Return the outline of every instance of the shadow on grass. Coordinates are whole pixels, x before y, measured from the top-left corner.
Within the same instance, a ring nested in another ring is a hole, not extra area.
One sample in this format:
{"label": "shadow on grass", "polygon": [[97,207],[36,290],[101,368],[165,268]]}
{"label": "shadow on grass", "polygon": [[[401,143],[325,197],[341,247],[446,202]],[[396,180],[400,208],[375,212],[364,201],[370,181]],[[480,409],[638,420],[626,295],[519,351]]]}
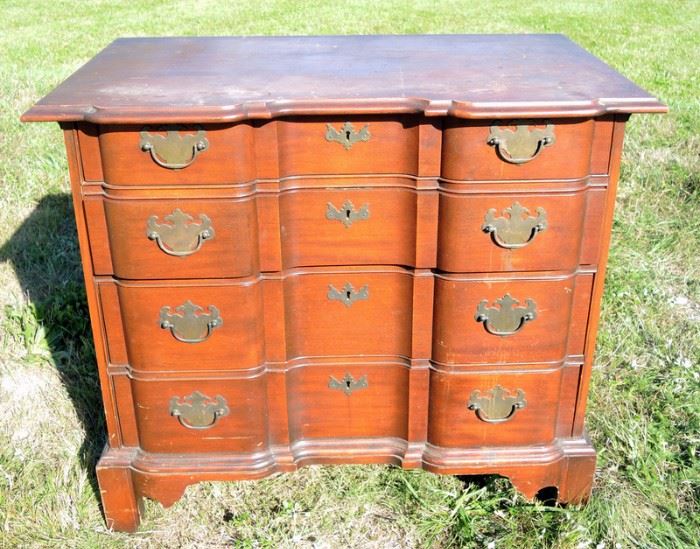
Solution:
{"label": "shadow on grass", "polygon": [[85,469],[96,497],[100,501],[94,466],[105,443],[105,426],[88,311],[84,286],[71,199],[70,194],[54,194],[44,197],[7,243],[0,250],[0,261],[11,262],[24,292],[30,299],[32,314],[44,329],[54,364],[73,404],[77,416],[82,424],[85,434],[79,457],[81,464]]}

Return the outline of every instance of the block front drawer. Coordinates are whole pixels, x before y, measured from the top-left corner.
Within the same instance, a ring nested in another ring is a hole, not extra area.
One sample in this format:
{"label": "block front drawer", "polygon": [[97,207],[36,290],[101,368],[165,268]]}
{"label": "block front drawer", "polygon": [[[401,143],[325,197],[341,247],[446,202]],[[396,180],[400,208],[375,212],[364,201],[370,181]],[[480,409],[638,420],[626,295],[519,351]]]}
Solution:
{"label": "block front drawer", "polygon": [[[419,201],[423,200],[426,215],[437,211],[428,207],[428,202],[437,203],[437,194],[433,192],[419,192],[412,189],[355,187],[329,190],[299,190],[284,192],[279,195],[282,248],[282,263],[284,267],[339,265],[369,265],[380,264],[401,265],[430,268],[434,259],[426,250],[417,250],[418,226],[417,214]],[[425,243],[432,243],[433,235],[425,233],[422,237]]]}
{"label": "block front drawer", "polygon": [[573,409],[569,407],[577,394],[579,366],[575,365],[519,371],[487,371],[471,372],[467,370],[460,373],[431,370],[428,433],[428,442],[436,446],[449,447],[512,446],[549,443],[558,435],[558,425],[570,425]]}
{"label": "block front drawer", "polygon": [[584,179],[573,184],[564,182],[542,188],[531,184],[515,192],[504,192],[500,184],[481,186],[482,193],[473,189],[473,185],[452,185],[453,192],[445,191],[440,194],[438,254],[437,266],[441,270],[455,272],[529,271],[548,270],[573,270],[579,263],[590,264],[597,262],[602,207],[605,199],[605,189],[589,187]]}
{"label": "block front drawer", "polygon": [[262,313],[262,287],[259,279],[244,279],[231,281],[206,281],[154,283],[120,281],[116,285],[129,365],[135,369],[147,371],[248,369],[256,367],[264,362],[264,331]]}
{"label": "block front drawer", "polygon": [[433,360],[446,364],[463,363],[506,363],[552,361],[561,361],[568,355],[577,355],[583,353],[583,341],[590,300],[592,273],[573,273],[564,275],[454,275],[442,274],[435,277],[435,309],[433,343]]}
{"label": "block front drawer", "polygon": [[511,180],[534,179],[564,179],[584,177],[590,173],[594,120],[571,119],[502,121],[472,121],[448,119],[444,128],[442,158],[442,177],[453,180]]}
{"label": "block front drawer", "polygon": [[259,452],[266,449],[268,442],[266,377],[262,374],[255,377],[243,379],[136,380],[131,381],[134,404],[135,418],[141,447],[146,451],[167,453],[174,452],[192,453],[215,452],[248,453]]}
{"label": "block front drawer", "polygon": [[300,117],[281,119],[271,123],[276,130],[279,164],[279,176],[338,174],[418,174],[419,117],[409,115],[392,117],[351,116],[347,117]]}
{"label": "block front drawer", "polygon": [[290,439],[294,442],[306,439],[323,438],[359,438],[386,437],[407,438],[408,393],[409,369],[403,365],[352,364],[346,365],[339,364],[331,366],[317,365],[296,367],[286,372]]}
{"label": "block front drawer", "polygon": [[150,199],[104,200],[104,211],[113,269],[116,276],[129,279],[221,277],[238,277],[252,275],[258,271],[258,250],[256,205],[254,197],[236,199]]}
{"label": "block front drawer", "polygon": [[356,270],[310,271],[285,276],[284,283],[286,321],[285,325],[287,357],[379,355],[412,356],[413,298],[416,284],[431,283],[431,275],[414,276],[413,272],[387,268],[386,270]]}
{"label": "block front drawer", "polygon": [[253,126],[247,123],[230,125],[149,126],[99,125],[99,153],[101,157],[104,180],[112,185],[147,185],[226,184],[252,181],[256,177],[254,157]]}

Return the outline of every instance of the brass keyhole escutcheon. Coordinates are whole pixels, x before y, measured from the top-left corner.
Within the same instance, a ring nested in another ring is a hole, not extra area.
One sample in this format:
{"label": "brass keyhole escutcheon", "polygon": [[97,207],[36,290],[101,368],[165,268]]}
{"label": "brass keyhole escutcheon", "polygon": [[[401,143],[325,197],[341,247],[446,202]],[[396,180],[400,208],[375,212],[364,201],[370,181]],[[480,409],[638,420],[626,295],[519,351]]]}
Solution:
{"label": "brass keyhole escutcheon", "polygon": [[370,140],[371,136],[369,129],[369,125],[367,124],[357,132],[351,122],[347,121],[343,125],[340,130],[336,130],[331,124],[327,124],[325,137],[327,141],[340,143],[347,150],[351,149],[354,144],[358,142],[365,142]]}
{"label": "brass keyhole escutcheon", "polygon": [[344,376],[340,381],[331,375],[328,384],[329,388],[342,391],[349,396],[355,391],[368,387],[368,382],[366,374],[356,380],[350,373],[346,372]]}
{"label": "brass keyhole escutcheon", "polygon": [[331,202],[327,202],[326,213],[326,218],[331,221],[335,220],[340,221],[348,229],[354,222],[369,219],[370,216],[369,205],[364,203],[359,209],[356,209],[352,201],[346,199],[343,203],[340,208],[336,208]]}
{"label": "brass keyhole escutcheon", "polygon": [[355,290],[353,286],[349,281],[343,286],[342,290],[339,290],[332,285],[329,285],[329,289],[327,294],[327,298],[332,301],[341,301],[346,307],[350,307],[354,302],[362,300],[367,300],[369,297],[369,290],[367,285],[362,286],[359,290]]}

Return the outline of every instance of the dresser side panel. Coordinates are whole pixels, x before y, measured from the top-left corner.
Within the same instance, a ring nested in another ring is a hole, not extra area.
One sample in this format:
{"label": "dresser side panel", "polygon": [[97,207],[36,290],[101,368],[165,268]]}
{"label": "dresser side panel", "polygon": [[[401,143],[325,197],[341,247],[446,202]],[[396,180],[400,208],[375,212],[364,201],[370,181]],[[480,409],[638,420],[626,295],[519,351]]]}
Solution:
{"label": "dresser side panel", "polygon": [[119,428],[113,389],[107,371],[107,356],[105,335],[102,323],[96,285],[93,278],[92,260],[81,191],[82,173],[80,158],[80,153],[77,141],[75,125],[71,124],[62,124],[67,155],[77,231],[85,284],[86,293],[95,348],[95,353],[101,389],[106,422],[108,443],[111,447],[120,446],[122,442]]}
{"label": "dresser side panel", "polygon": [[625,124],[629,117],[628,115],[621,115],[615,118],[610,156],[609,181],[608,190],[606,198],[605,213],[602,225],[599,260],[597,272],[594,279],[586,336],[584,356],[584,364],[582,368],[573,426],[572,436],[582,436],[584,432],[584,422],[591,372],[593,365],[600,311],[609,251],[614,212],[616,193],[619,177]]}

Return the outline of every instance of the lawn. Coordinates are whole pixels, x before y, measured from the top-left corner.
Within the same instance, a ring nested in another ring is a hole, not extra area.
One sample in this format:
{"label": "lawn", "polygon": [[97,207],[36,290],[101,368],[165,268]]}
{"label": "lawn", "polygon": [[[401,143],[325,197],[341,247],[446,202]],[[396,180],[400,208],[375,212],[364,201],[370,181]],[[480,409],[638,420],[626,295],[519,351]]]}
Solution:
{"label": "lawn", "polygon": [[[0,0],[0,475],[0,547],[529,547],[696,547],[700,538],[700,92],[700,3],[692,1],[467,2],[289,1],[266,2],[160,1],[122,3],[92,0],[78,3]],[[314,467],[257,482],[202,484],[190,487],[181,501],[167,511],[150,501],[140,532],[132,536],[110,532],[104,526],[96,494],[94,464],[104,442],[104,426],[80,269],[61,132],[55,124],[20,125],[20,114],[117,36],[146,35],[427,33],[493,33],[562,32],[668,103],[670,115],[633,115],[628,127],[587,426],[600,455],[593,496],[588,506],[562,508],[526,503],[503,478],[489,478],[467,484],[453,477],[374,466]]]}

